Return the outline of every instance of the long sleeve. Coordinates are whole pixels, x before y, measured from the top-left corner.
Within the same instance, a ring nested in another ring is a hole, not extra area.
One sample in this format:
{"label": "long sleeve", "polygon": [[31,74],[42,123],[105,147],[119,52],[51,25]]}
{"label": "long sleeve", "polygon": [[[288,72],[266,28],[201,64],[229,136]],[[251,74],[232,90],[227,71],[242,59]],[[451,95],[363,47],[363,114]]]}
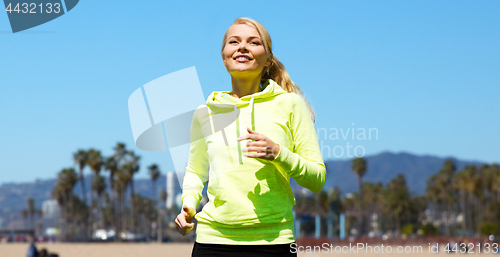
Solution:
{"label": "long sleeve", "polygon": [[280,169],[285,172],[291,177],[300,185],[315,193],[320,191],[324,186],[326,179],[326,170],[321,153],[319,148],[317,135],[307,107],[303,99],[298,94],[290,94],[290,106],[291,110],[290,121],[290,129],[294,145],[293,152],[289,149],[281,145],[279,153],[272,162]]}
{"label": "long sleeve", "polygon": [[209,160],[207,150],[207,146],[197,114],[199,114],[198,110],[194,112],[193,119],[191,125],[191,140],[189,156],[183,183],[183,187],[182,200],[183,204],[196,209],[202,198],[202,193],[204,186],[208,179],[208,174]]}

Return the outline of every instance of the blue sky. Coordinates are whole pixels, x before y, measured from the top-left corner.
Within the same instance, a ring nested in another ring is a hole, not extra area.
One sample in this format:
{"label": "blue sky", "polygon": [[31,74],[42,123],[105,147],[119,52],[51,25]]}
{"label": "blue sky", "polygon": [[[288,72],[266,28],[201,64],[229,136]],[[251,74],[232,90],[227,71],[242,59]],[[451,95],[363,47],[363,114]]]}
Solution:
{"label": "blue sky", "polygon": [[[70,12],[57,19],[24,32],[12,34],[6,12],[0,11],[0,136],[0,183],[31,181],[35,179],[54,178],[61,169],[73,166],[72,153],[79,149],[97,148],[109,156],[117,142],[123,142],[142,157],[139,177],[147,177],[146,166],[156,162],[164,172],[174,169],[168,152],[146,152],[135,147],[128,116],[127,101],[133,91],[158,77],[192,66],[196,67],[205,98],[214,90],[231,90],[230,78],[221,62],[220,49],[223,32],[238,16],[252,17],[264,24],[272,36],[274,53],[285,65],[293,80],[302,87],[317,113],[316,128],[328,131],[327,139],[322,138],[324,159],[347,159],[346,144],[362,147],[367,156],[385,151],[405,152],[499,163],[500,127],[500,46],[500,1],[322,1],[257,1],[236,3],[232,1],[206,1],[194,4],[169,1],[104,1],[82,1]],[[334,129],[353,132],[376,127],[379,136],[370,140],[346,139],[330,140]]]}

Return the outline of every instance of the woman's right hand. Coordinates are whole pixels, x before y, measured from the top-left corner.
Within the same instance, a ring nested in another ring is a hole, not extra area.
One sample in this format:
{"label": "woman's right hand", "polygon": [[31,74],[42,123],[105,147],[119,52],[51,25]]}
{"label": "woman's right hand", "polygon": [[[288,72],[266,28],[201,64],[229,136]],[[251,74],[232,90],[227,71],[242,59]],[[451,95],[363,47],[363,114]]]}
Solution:
{"label": "woman's right hand", "polygon": [[184,205],[182,210],[181,211],[181,212],[177,217],[175,221],[176,225],[176,229],[180,234],[184,236],[188,234],[191,230],[193,228],[194,224],[192,221],[196,213],[195,209],[191,207]]}

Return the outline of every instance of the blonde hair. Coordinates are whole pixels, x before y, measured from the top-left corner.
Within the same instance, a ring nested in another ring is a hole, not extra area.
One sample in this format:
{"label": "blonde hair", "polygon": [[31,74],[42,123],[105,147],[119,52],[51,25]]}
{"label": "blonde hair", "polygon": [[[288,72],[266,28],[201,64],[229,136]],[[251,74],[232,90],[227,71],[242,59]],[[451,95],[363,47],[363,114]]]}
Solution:
{"label": "blonde hair", "polygon": [[272,53],[272,43],[271,38],[267,30],[262,24],[255,20],[248,18],[244,17],[240,17],[235,20],[229,27],[224,34],[222,43],[221,54],[225,47],[227,39],[229,28],[234,25],[239,24],[243,24],[248,25],[255,28],[258,32],[261,38],[265,42],[264,46],[266,53],[270,53],[272,56],[271,64],[265,67],[262,73],[261,80],[261,84],[264,84],[268,79],[272,79],[274,81],[283,88],[286,92],[291,93],[295,93],[301,96],[304,100],[307,106],[311,116],[311,118],[315,123],[316,119],[316,115],[312,107],[305,97],[303,92],[299,86],[292,81],[290,77],[283,64]]}

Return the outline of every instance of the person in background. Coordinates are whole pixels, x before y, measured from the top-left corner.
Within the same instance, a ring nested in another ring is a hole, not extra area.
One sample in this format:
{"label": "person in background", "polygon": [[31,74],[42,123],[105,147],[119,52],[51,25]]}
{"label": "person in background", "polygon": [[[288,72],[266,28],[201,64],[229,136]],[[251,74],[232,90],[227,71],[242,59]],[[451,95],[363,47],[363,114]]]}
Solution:
{"label": "person in background", "polygon": [[27,238],[29,245],[26,257],[38,257],[39,253],[36,247],[35,243],[35,239],[34,235],[29,235]]}

